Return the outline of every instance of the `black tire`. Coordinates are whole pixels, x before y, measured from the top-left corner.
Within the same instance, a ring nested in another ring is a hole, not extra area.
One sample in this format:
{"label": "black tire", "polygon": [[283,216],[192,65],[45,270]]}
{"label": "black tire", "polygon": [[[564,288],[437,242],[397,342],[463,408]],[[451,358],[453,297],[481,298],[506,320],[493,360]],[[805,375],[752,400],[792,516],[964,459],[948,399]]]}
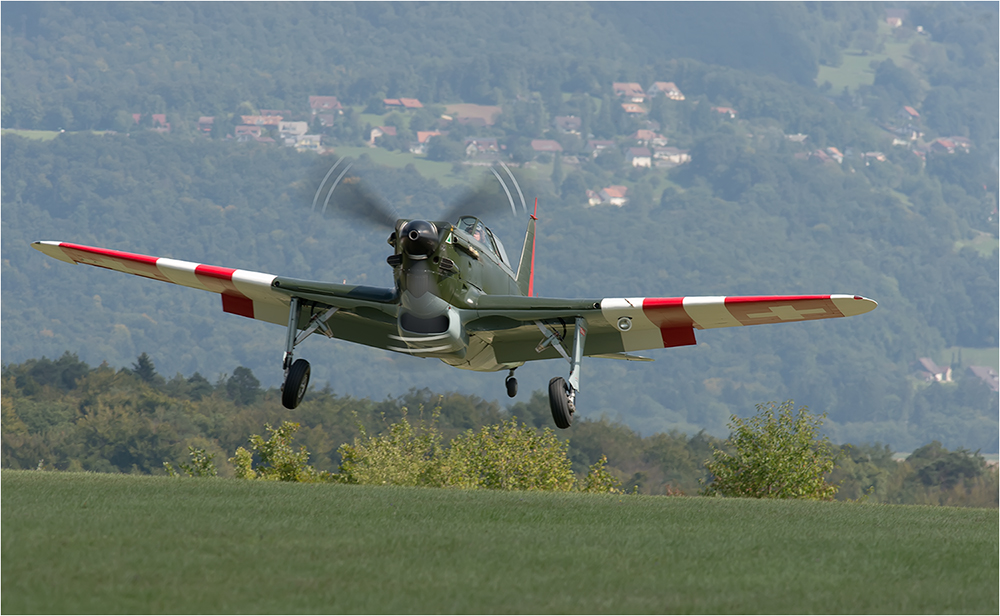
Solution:
{"label": "black tire", "polygon": [[303,399],[309,383],[311,370],[309,362],[304,359],[298,359],[292,365],[288,373],[282,388],[282,403],[284,407],[291,410],[296,408]]}
{"label": "black tire", "polygon": [[556,426],[561,429],[566,429],[570,427],[572,420],[572,414],[569,403],[568,394],[569,390],[565,380],[561,377],[556,377],[550,380],[549,387],[549,396],[551,412]]}
{"label": "black tire", "polygon": [[518,386],[517,379],[511,376],[505,380],[505,384],[508,397],[512,398],[516,397],[518,390]]}

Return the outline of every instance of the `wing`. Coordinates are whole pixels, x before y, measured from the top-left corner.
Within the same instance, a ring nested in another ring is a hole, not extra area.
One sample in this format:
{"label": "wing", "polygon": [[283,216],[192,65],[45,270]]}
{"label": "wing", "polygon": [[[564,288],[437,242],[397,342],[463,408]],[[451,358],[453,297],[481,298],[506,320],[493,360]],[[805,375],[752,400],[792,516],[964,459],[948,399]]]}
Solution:
{"label": "wing", "polygon": [[[284,326],[288,326],[290,297],[292,293],[310,302],[309,310],[303,310],[299,326],[303,328],[315,311],[330,307],[343,308],[343,314],[338,313],[328,322],[336,337],[368,344],[367,339],[382,341],[386,335],[368,336],[368,329],[381,327],[382,322],[395,324],[395,290],[280,278],[270,274],[227,268],[55,241],[39,241],[32,244],[33,248],[61,261],[86,264],[220,294],[223,311]],[[360,321],[364,321],[370,326],[358,328]],[[357,316],[367,310],[371,315]]]}
{"label": "wing", "polygon": [[586,356],[602,356],[637,359],[624,353],[635,351],[697,344],[694,331],[726,327],[805,321],[861,315],[875,309],[876,301],[855,295],[812,295],[808,296],[691,297],[669,298],[608,298],[597,300],[567,300],[521,297],[482,297],[478,303],[480,318],[469,324],[471,329],[491,332],[498,362],[510,362],[557,357],[556,351],[550,348],[538,353],[534,350],[541,337],[535,320],[571,342],[574,318],[585,317],[589,328],[584,351]]}

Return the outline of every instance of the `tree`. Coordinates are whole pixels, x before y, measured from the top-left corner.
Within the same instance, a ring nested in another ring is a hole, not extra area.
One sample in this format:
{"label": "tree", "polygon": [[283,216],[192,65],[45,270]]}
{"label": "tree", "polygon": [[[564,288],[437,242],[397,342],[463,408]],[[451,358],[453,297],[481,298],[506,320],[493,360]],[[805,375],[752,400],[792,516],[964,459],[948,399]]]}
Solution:
{"label": "tree", "polygon": [[713,459],[705,465],[715,477],[703,492],[707,495],[762,498],[796,498],[814,500],[832,500],[838,487],[827,482],[826,477],[833,469],[835,460],[832,446],[826,437],[818,438],[818,431],[826,415],[815,416],[804,406],[795,411],[793,400],[788,400],[779,405],[775,402],[756,404],[757,414],[746,421],[732,415],[729,425],[733,432],[727,442],[736,453],[732,454],[717,448],[713,451]]}
{"label": "tree", "polygon": [[259,380],[255,377],[250,369],[243,366],[239,366],[234,370],[233,375],[226,381],[226,390],[229,397],[239,406],[247,406],[255,403],[261,394],[260,385]]}
{"label": "tree", "polygon": [[143,352],[133,364],[133,373],[142,380],[148,383],[153,383],[157,375],[153,361],[150,358],[147,353]]}

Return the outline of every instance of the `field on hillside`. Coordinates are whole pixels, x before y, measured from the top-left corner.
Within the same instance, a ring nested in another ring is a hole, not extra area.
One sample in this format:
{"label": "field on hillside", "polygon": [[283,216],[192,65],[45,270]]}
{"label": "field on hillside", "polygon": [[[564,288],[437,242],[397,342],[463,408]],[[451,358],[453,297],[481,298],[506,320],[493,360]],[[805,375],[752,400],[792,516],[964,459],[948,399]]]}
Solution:
{"label": "field on hillside", "polygon": [[997,613],[997,511],[987,510],[798,502],[389,488],[4,470],[2,515],[3,613],[213,613],[217,612],[290,613],[508,613],[512,612],[661,613]]}

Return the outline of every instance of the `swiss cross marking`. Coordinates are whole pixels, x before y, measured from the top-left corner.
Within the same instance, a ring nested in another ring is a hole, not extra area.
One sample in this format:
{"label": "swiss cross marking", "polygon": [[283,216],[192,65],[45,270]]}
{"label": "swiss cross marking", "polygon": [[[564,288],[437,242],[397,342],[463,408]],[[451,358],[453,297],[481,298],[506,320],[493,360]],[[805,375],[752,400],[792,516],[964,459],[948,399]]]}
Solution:
{"label": "swiss cross marking", "polygon": [[793,306],[788,305],[784,306],[776,306],[769,308],[769,312],[747,314],[747,318],[758,319],[776,317],[782,321],[801,320],[805,319],[809,315],[813,315],[826,314],[827,311],[823,308],[819,308],[802,310],[798,310]]}

